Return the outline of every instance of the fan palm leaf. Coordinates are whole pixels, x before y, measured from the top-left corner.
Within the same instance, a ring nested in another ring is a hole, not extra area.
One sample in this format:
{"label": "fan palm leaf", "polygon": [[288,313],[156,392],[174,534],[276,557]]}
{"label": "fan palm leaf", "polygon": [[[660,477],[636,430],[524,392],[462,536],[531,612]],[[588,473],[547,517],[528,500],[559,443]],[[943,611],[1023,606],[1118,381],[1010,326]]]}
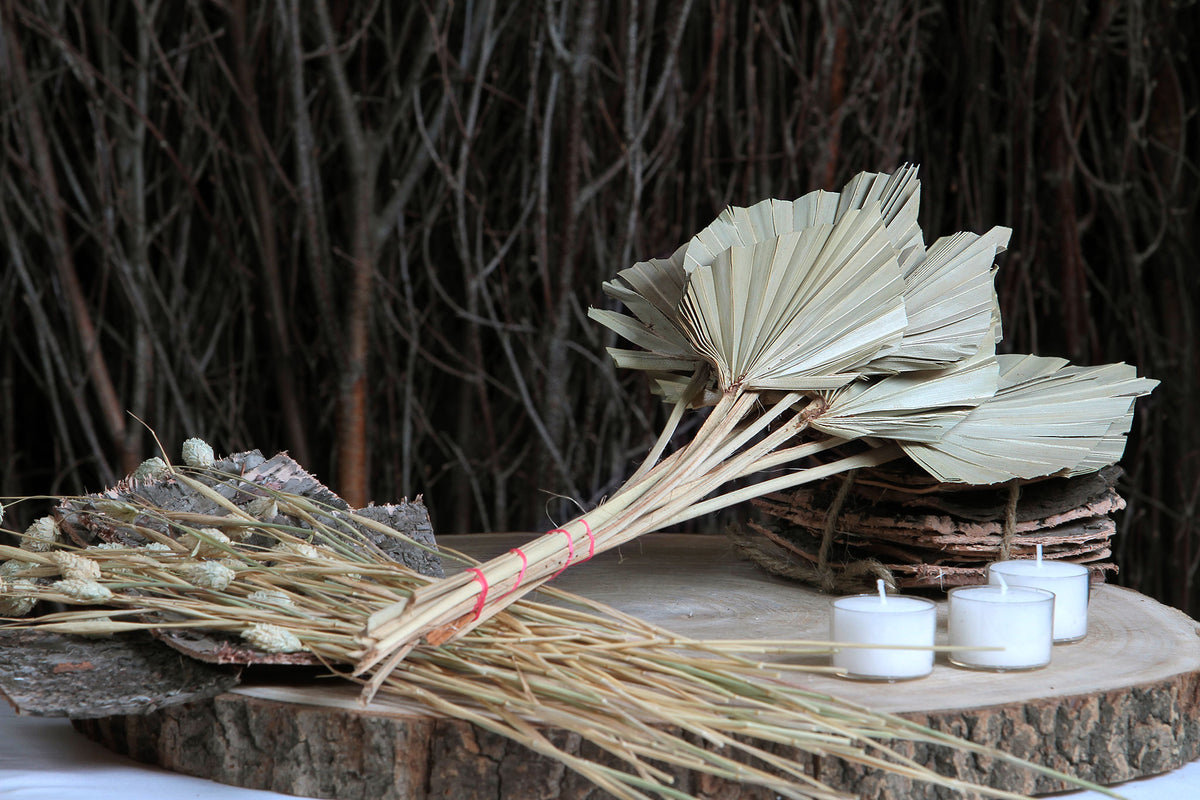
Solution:
{"label": "fan palm leaf", "polygon": [[[850,211],[875,203],[879,206],[888,236],[898,251],[924,253],[923,236],[917,221],[920,184],[915,166],[906,166],[890,174],[861,172],[840,192],[814,191],[794,201],[767,199],[747,208],[731,207],[668,258],[643,261],[619,272],[616,278],[603,284],[604,293],[624,304],[629,314],[603,309],[589,308],[590,317],[641,349],[607,348],[618,368],[646,371],[653,391],[676,403],[698,363],[704,360],[683,333],[679,307],[690,273],[700,266],[711,266],[716,257],[735,245],[751,245],[772,240],[784,233],[796,233],[817,225],[833,225]],[[712,391],[695,404],[712,403]]]}
{"label": "fan palm leaf", "polygon": [[736,245],[720,253],[711,265],[701,265],[692,272],[680,308],[684,331],[695,348],[714,366],[722,390],[738,385],[749,389],[810,390],[833,388],[851,382],[880,351],[898,342],[906,326],[903,296],[904,285],[897,252],[886,233],[877,203],[866,208],[848,211],[837,223],[812,225],[799,232],[787,233],[746,246]]}
{"label": "fan palm leaf", "polygon": [[905,453],[941,482],[982,485],[1094,470],[1120,459],[1133,411],[1133,400],[1152,391],[1158,381],[1137,378],[1135,369],[1123,363],[1081,368],[1070,365],[1063,359],[1024,355],[998,355],[999,375],[996,394],[968,413],[964,419],[934,442],[899,442]]}
{"label": "fan palm leaf", "polygon": [[879,371],[901,372],[943,366],[973,355],[989,340],[992,345],[1001,339],[1000,315],[994,284],[994,257],[1006,247],[1012,230],[997,226],[983,235],[961,232],[938,239],[930,248],[910,249],[901,260],[905,283],[905,306],[909,323],[895,351],[876,361],[872,366]]}
{"label": "fan palm leaf", "polygon": [[835,391],[822,393],[828,408],[809,423],[814,429],[845,439],[876,437],[895,440],[932,442],[940,439],[952,428],[964,420],[971,410],[994,395],[998,384],[999,366],[994,355],[994,347],[989,342],[973,357],[941,369],[906,372],[866,381],[858,381]]}
{"label": "fan palm leaf", "polygon": [[687,276],[683,269],[683,247],[669,258],[643,261],[619,272],[616,279],[602,284],[606,294],[622,302],[633,316],[604,309],[589,308],[590,317],[643,350],[607,348],[618,367],[689,375],[701,359],[680,328],[677,308],[687,283]]}
{"label": "fan palm leaf", "polygon": [[686,246],[683,265],[689,274],[699,267],[711,265],[720,254],[737,245],[751,245],[813,226],[835,224],[851,211],[877,203],[890,240],[900,253],[916,248],[923,249],[923,236],[917,221],[920,193],[918,167],[907,165],[891,174],[863,172],[851,179],[840,193],[817,190],[792,201],[768,199],[749,207],[729,207],[712,223],[695,236]]}

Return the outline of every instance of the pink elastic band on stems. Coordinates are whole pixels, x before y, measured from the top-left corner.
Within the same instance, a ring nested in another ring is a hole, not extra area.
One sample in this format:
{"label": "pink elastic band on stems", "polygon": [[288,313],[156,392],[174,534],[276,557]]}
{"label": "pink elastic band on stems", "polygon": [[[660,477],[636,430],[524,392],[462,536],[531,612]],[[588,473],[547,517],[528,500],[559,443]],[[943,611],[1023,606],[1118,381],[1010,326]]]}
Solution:
{"label": "pink elastic band on stems", "polygon": [[482,590],[475,603],[473,620],[479,619],[486,601],[489,588],[489,584],[481,569],[477,568],[468,568],[465,571],[474,573],[474,580],[480,583]]}
{"label": "pink elastic band on stems", "polygon": [[560,574],[570,565],[574,555],[574,551],[573,538],[567,530],[563,529],[555,529],[549,532],[550,534],[561,533],[567,537],[568,549],[568,554],[563,566],[547,580],[552,580]]}
{"label": "pink elastic band on stems", "polygon": [[513,548],[508,552],[516,553],[520,558],[522,562],[522,566],[520,570],[514,585],[504,596],[506,597],[510,594],[516,591],[522,582],[526,572],[528,564],[527,555],[519,548]]}
{"label": "pink elastic band on stems", "polygon": [[588,523],[585,519],[580,519],[585,528],[585,532],[588,538],[589,544],[589,550],[587,555],[585,558],[581,559],[579,563],[582,563],[592,558],[595,551],[595,540],[594,535]]}

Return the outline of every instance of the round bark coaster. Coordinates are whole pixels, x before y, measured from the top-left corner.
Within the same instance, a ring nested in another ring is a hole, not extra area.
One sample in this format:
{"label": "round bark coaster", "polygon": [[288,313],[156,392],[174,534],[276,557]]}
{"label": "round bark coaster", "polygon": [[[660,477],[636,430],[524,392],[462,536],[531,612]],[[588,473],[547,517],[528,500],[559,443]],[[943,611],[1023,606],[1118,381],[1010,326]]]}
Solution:
{"label": "round bark coaster", "polygon": [[[382,702],[358,708],[355,688],[328,679],[295,685],[246,685],[210,700],[164,708],[152,714],[74,721],[77,728],[96,741],[138,760],[240,786],[342,800],[598,799],[595,789],[555,762],[465,723],[438,717],[420,709]],[[1185,615],[1134,592],[1109,585],[1092,586],[1089,635],[1077,644],[1055,646],[1050,667],[1026,673],[983,673],[954,668],[940,655],[931,677],[903,683],[876,685],[802,673],[791,678],[809,688],[908,718],[1105,785],[1174,769],[1200,756],[1200,641],[1197,624]],[[735,556],[724,537],[654,534],[565,572],[555,583],[693,637],[828,638],[828,596],[771,576]],[[1026,793],[1047,793],[1068,787],[997,762],[938,747],[901,744],[901,752],[946,774]],[[892,776],[876,775],[838,761],[797,756],[823,780],[870,798],[932,798],[939,795],[929,787]],[[770,793],[683,773],[676,787],[702,798],[769,798]],[[522,543],[527,535],[443,536],[442,543],[484,559]],[[563,731],[546,731],[555,744],[578,751],[580,744]],[[939,597],[939,644],[945,641],[945,601]]]}

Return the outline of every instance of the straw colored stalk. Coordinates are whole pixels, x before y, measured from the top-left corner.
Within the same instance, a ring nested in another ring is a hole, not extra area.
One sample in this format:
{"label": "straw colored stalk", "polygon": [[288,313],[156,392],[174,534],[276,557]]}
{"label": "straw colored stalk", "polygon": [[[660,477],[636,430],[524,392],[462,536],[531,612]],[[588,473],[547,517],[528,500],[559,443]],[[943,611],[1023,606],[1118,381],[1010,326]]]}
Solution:
{"label": "straw colored stalk", "polygon": [[[396,671],[387,671],[379,688],[389,696],[403,697],[513,739],[542,754],[559,759],[617,797],[688,797],[670,788],[671,768],[693,769],[741,783],[764,786],[782,797],[840,798],[846,796],[814,780],[797,761],[767,749],[764,744],[783,745],[808,754],[831,757],[923,781],[997,797],[1018,795],[947,779],[903,758],[887,744],[888,740],[916,741],[964,748],[982,754],[996,752],[939,734],[903,720],[797,688],[779,680],[781,671],[814,668],[765,662],[744,655],[757,649],[788,653],[813,652],[821,643],[692,641],[591,603],[576,609],[543,605],[523,599],[462,638],[440,647],[417,647]],[[547,739],[537,725],[587,732],[584,737],[632,767],[632,773],[564,752]],[[579,598],[548,590],[557,601],[579,604]]]}
{"label": "straw colored stalk", "polygon": [[[695,770],[741,783],[767,787],[779,797],[831,799],[847,796],[807,775],[801,762],[772,751],[779,745],[957,789],[972,789],[997,798],[1020,796],[947,779],[898,755],[887,743],[893,740],[937,743],[1023,764],[1007,755],[923,728],[911,722],[798,688],[781,679],[790,670],[828,671],[826,667],[782,663],[773,659],[826,652],[828,643],[805,641],[702,641],[685,638],[583,598],[546,588],[551,604],[522,598],[454,642],[414,648],[402,662],[359,677],[365,695],[382,703],[413,702],[425,709],[478,725],[558,760],[622,800],[690,797],[673,786],[676,771]],[[0,547],[0,558],[19,559],[26,565],[9,576],[26,581],[16,594],[88,607],[84,600],[45,584],[76,556],[94,561],[100,572],[96,582],[112,592],[102,608],[87,607],[9,623],[5,626],[94,635],[140,629],[194,628],[243,636],[268,625],[286,632],[340,675],[363,655],[357,634],[370,614],[430,584],[431,579],[391,562],[351,529],[338,526],[335,512],[304,498],[280,492],[275,495],[282,509],[313,519],[311,530],[278,524],[265,529],[290,550],[221,542],[220,558],[196,556],[184,548],[58,548],[72,557]],[[544,734],[543,725],[572,731],[612,757],[610,764],[560,749]],[[236,575],[224,588],[203,588],[180,577],[190,566],[226,564]],[[195,516],[137,507],[185,536],[204,538]],[[199,519],[203,525],[244,522],[232,516]],[[153,529],[112,519],[112,523],[149,536]],[[308,537],[327,546],[305,550],[298,546]],[[1070,777],[1027,764],[1029,768],[1072,782]],[[341,517],[365,525],[371,521],[348,513]]]}
{"label": "straw colored stalk", "polygon": [[[410,599],[373,615],[366,630],[369,648],[356,670],[362,673],[421,637],[436,644],[460,635],[503,607],[503,603],[533,590],[567,567],[652,531],[681,523],[760,493],[775,491],[855,468],[877,465],[903,455],[896,447],[868,448],[828,464],[759,481],[749,489],[737,490],[698,502],[728,482],[820,453],[847,441],[835,438],[784,447],[808,428],[811,417],[825,405],[790,392],[765,410],[760,409],[761,396],[737,388],[724,394],[693,439],[678,451],[635,477],[606,502],[563,526],[479,567],[480,572],[464,572],[415,591]],[[770,428],[787,412],[791,412],[787,421]]]}

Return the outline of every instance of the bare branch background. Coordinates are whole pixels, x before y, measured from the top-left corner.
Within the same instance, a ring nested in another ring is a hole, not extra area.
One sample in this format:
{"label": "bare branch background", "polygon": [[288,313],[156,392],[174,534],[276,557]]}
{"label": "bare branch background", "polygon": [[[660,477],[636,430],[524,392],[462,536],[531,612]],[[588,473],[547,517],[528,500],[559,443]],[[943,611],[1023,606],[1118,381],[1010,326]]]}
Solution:
{"label": "bare branch background", "polygon": [[1119,580],[1187,610],[1200,606],[1197,296],[1197,72],[1187,59],[1200,20],[1195,3],[884,0],[582,0],[386,3],[0,0],[0,230],[0,290],[0,494],[95,491],[155,451],[136,414],[168,444],[201,435],[222,451],[287,448],[353,503],[424,494],[439,531],[543,529],[615,488],[647,446],[661,410],[636,379],[616,374],[602,350],[612,337],[586,321],[586,306],[606,304],[599,283],[635,260],[667,254],[726,206],[840,186],[853,172],[922,163],[925,229],[936,232],[1010,225],[1016,233],[999,278],[1009,348],[1093,363],[1127,359],[1164,384],[1141,408],[1126,459]]}

